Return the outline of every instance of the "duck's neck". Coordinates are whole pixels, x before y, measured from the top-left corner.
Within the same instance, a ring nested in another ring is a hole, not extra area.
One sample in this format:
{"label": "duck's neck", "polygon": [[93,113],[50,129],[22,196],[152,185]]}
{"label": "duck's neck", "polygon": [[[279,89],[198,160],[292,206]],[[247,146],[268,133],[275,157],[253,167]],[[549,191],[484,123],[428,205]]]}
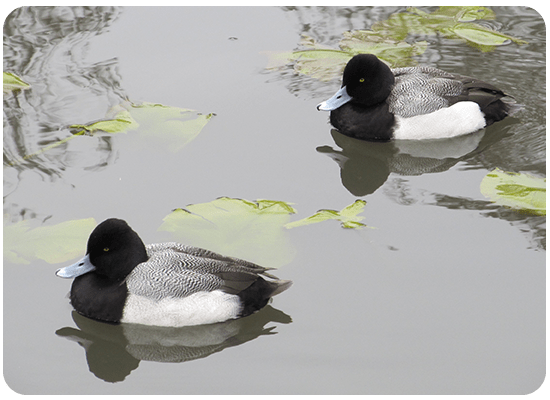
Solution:
{"label": "duck's neck", "polygon": [[368,107],[354,102],[350,102],[331,112],[330,118],[331,124],[343,134],[347,136],[363,140],[378,141],[390,141],[393,137],[393,128],[395,124],[395,119],[394,115],[390,113],[387,103],[382,103]]}

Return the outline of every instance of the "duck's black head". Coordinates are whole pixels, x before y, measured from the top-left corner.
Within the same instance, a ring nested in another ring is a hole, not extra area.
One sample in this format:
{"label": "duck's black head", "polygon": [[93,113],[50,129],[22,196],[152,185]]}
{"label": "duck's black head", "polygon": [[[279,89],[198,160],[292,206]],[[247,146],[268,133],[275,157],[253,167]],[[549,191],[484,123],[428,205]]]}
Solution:
{"label": "duck's black head", "polygon": [[142,241],[136,232],[132,230],[128,224],[123,220],[112,218],[104,221],[97,226],[91,234],[88,240],[87,249],[87,254],[92,265],[95,266],[95,273],[106,276],[111,280],[118,281],[123,280],[132,270],[138,264],[147,260],[147,255],[145,247]]}
{"label": "duck's black head", "polygon": [[346,87],[347,94],[352,97],[352,101],[367,106],[375,105],[384,102],[391,92],[395,79],[391,69],[374,55],[370,54],[360,54],[355,56],[349,61],[344,70],[343,76],[342,87]]}

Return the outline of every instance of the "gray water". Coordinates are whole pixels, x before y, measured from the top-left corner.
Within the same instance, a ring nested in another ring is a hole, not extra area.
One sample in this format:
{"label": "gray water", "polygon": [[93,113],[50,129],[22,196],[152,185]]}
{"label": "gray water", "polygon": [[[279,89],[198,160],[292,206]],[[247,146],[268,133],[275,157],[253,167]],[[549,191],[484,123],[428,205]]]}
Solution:
{"label": "gray water", "polygon": [[[511,43],[487,52],[438,36],[417,39],[431,41],[426,52],[414,58],[420,63],[484,79],[512,94],[525,108],[519,115],[457,140],[417,144],[358,143],[331,131],[326,115],[314,107],[337,90],[340,81],[321,82],[288,69],[267,70],[267,52],[295,50],[303,32],[324,45],[335,47],[344,30],[367,28],[403,9],[394,7],[366,8],[77,8],[17,8],[4,24],[4,71],[12,71],[31,84],[32,89],[4,95],[4,229],[27,220],[32,227],[51,226],[70,220],[124,218],[146,243],[174,240],[169,232],[157,230],[172,209],[212,201],[220,196],[290,202],[297,211],[294,221],[323,209],[341,210],[358,199],[365,199],[364,229],[343,229],[336,220],[285,230],[281,255],[253,260],[278,269],[277,276],[295,281],[291,289],[275,298],[270,306],[249,318],[211,326],[176,329],[102,324],[73,314],[67,296],[71,282],[54,277],[55,269],[74,261],[14,263],[4,257],[4,380],[13,391],[26,394],[526,394],[537,390],[545,378],[545,217],[529,215],[493,204],[479,192],[480,180],[495,167],[545,178],[546,28],[540,15],[532,8],[495,6],[496,20],[484,22],[495,29],[529,42],[522,45]],[[70,135],[67,125],[97,121],[126,98],[215,114],[199,135],[178,152],[163,144],[131,132],[114,135],[83,136],[41,153],[42,148]],[[246,245],[230,255],[243,257]],[[39,153],[21,162],[24,155]]]}

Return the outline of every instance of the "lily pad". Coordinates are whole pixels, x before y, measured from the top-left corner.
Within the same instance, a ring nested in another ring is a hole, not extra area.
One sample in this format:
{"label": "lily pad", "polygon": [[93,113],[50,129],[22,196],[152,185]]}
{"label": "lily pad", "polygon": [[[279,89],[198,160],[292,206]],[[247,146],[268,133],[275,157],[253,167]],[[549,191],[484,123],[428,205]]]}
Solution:
{"label": "lily pad", "polygon": [[43,260],[51,264],[66,262],[79,256],[83,256],[85,252],[85,244],[91,231],[96,227],[96,221],[92,218],[64,222],[54,225],[47,225],[37,226],[36,221],[26,220],[11,224],[7,224],[4,220],[4,238],[3,242],[4,250],[4,258],[9,262],[21,264],[28,264],[37,259]]}
{"label": "lily pad", "polygon": [[213,113],[207,114],[202,114],[193,110],[167,106],[161,104],[147,103],[140,104],[122,104],[114,108],[110,113],[115,113],[115,119],[124,119],[128,117],[137,124],[133,128],[138,130],[140,136],[152,138],[161,142],[167,146],[171,151],[178,151],[197,137],[207,123],[214,115]]}
{"label": "lily pad", "polygon": [[300,45],[306,49],[289,52],[265,52],[269,59],[266,68],[272,70],[280,69],[290,63],[293,63],[294,72],[301,74],[310,76],[322,81],[329,81],[338,77],[346,64],[353,55],[353,54],[347,51],[334,49],[317,43],[314,39],[306,35],[302,35],[302,39]]}
{"label": "lily pad", "polygon": [[485,7],[479,6],[445,6],[431,13],[427,13],[415,8],[410,8],[406,11],[410,13],[410,33],[425,34],[435,35],[440,34],[451,39],[465,39],[466,43],[485,52],[492,51],[495,47],[512,42],[519,44],[525,44],[526,42],[511,36],[495,31],[488,27],[479,24],[471,21],[480,20],[491,20],[495,19],[495,15],[493,11]]}
{"label": "lily pad", "polygon": [[339,76],[346,64],[353,55],[345,51],[337,50],[330,50],[319,49],[315,50],[296,51],[287,55],[288,62],[295,61],[294,70],[298,73],[310,76],[321,81],[329,81]]}
{"label": "lily pad", "polygon": [[3,72],[3,93],[7,93],[18,90],[22,90],[29,89],[30,85],[21,79],[21,78],[14,74],[9,72]]}
{"label": "lily pad", "polygon": [[363,211],[366,201],[362,200],[356,200],[354,203],[340,211],[330,210],[320,210],[312,216],[284,225],[288,229],[321,222],[328,220],[337,220],[341,222],[341,227],[350,229],[367,227],[362,222],[358,222],[365,218],[357,215]]}
{"label": "lily pad", "polygon": [[412,44],[403,41],[399,41],[377,35],[372,35],[367,31],[344,32],[344,37],[340,42],[340,50],[328,48],[315,42],[312,38],[304,35],[301,44],[307,49],[283,53],[268,52],[269,59],[267,68],[273,70],[278,69],[292,62],[295,72],[307,75],[322,81],[329,81],[340,76],[344,67],[353,56],[362,53],[369,53],[374,54],[394,68],[414,64],[411,56],[424,53],[428,43],[423,41]]}
{"label": "lily pad", "polygon": [[416,61],[412,57],[422,54],[426,51],[428,44],[426,41],[421,41],[410,43],[393,38],[380,32],[364,30],[357,30],[359,31],[344,32],[344,37],[339,44],[342,49],[347,51],[354,55],[362,53],[374,54],[393,68],[415,65]]}
{"label": "lily pad", "polygon": [[214,114],[202,114],[190,109],[185,109],[150,103],[136,104],[126,102],[112,108],[105,119],[84,124],[75,124],[68,126],[72,135],[50,144],[34,153],[26,155],[20,160],[15,161],[12,165],[48,151],[65,143],[79,136],[105,134],[111,135],[136,131],[141,136],[153,140],[157,143],[162,143],[171,151],[175,152],[180,150],[198,135]]}
{"label": "lily pad", "polygon": [[513,42],[521,45],[527,42],[493,30],[472,21],[495,19],[495,13],[486,7],[476,6],[444,6],[431,13],[425,12],[417,8],[409,8],[405,11],[392,14],[388,19],[374,23],[369,30],[360,30],[345,32],[337,50],[318,43],[310,36],[303,36],[300,45],[303,49],[282,53],[269,52],[268,69],[279,69],[291,63],[295,71],[323,81],[328,81],[340,76],[347,61],[356,54],[365,53],[374,54],[393,68],[417,65],[413,57],[424,53],[428,45],[428,41],[407,41],[409,35],[425,35],[429,36],[442,35],[451,39],[464,40],[468,44],[484,52],[493,50],[497,46]]}
{"label": "lily pad", "polygon": [[415,8],[409,8],[409,12],[414,12],[424,17],[428,16],[432,18],[437,18],[457,20],[462,22],[478,20],[495,20],[495,12],[488,8],[481,6],[441,6],[435,11],[428,14],[422,12]]}
{"label": "lily pad", "polygon": [[87,125],[72,125],[69,127],[73,135],[91,135],[102,132],[114,134],[119,133],[126,132],[130,130],[136,129],[139,125],[130,115],[127,111],[126,113],[121,112],[115,119],[104,120],[91,123]]}
{"label": "lily pad", "polygon": [[457,36],[470,42],[485,46],[497,46],[508,43],[512,40],[511,37],[494,31],[476,24],[458,24],[450,29],[450,31]]}
{"label": "lily pad", "polygon": [[277,267],[289,263],[296,253],[282,227],[290,220],[290,215],[296,212],[290,204],[281,201],[265,200],[250,201],[246,200],[226,197],[222,197],[207,203],[193,204],[175,210],[164,218],[159,230],[172,233],[174,240],[209,249],[220,253],[246,259],[270,267]]}
{"label": "lily pad", "polygon": [[112,108],[107,119],[86,125],[72,125],[68,127],[76,134],[93,134],[101,132],[113,134],[137,130],[140,136],[152,137],[166,144],[171,151],[176,151],[180,150],[197,136],[214,114],[202,114],[190,109],[185,109],[150,103],[135,104],[131,103],[123,103]]}
{"label": "lily pad", "polygon": [[521,173],[506,172],[497,168],[486,175],[482,181],[480,187],[481,193],[495,203],[523,212],[539,215],[546,215],[546,179],[535,177],[527,174]]}

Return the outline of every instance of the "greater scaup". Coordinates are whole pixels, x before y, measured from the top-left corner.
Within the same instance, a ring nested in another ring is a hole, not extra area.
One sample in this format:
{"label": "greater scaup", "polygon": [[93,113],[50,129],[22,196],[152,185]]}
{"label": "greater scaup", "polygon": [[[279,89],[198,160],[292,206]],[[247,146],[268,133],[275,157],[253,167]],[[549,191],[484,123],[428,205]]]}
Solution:
{"label": "greater scaup", "polygon": [[423,139],[448,138],[474,132],[506,117],[521,108],[512,98],[499,89],[488,83],[472,78],[453,74],[431,67],[411,67],[391,69],[373,54],[360,54],[353,57],[344,68],[342,87],[333,97],[317,106],[317,110],[330,111],[330,123],[344,135],[364,140]]}
{"label": "greater scaup", "polygon": [[162,326],[184,326],[214,323],[250,315],[265,306],[272,297],[287,289],[293,282],[279,279],[266,272],[271,268],[265,268],[244,260],[225,256],[203,249],[176,243],[162,243],[145,246],[137,233],[133,231],[125,221],[113,218],[105,220],[94,229],[88,240],[86,256],[75,264],[55,271],[58,277],[74,278],[70,293],[70,301],[75,310],[84,316],[98,320],[115,323],[123,322]]}

